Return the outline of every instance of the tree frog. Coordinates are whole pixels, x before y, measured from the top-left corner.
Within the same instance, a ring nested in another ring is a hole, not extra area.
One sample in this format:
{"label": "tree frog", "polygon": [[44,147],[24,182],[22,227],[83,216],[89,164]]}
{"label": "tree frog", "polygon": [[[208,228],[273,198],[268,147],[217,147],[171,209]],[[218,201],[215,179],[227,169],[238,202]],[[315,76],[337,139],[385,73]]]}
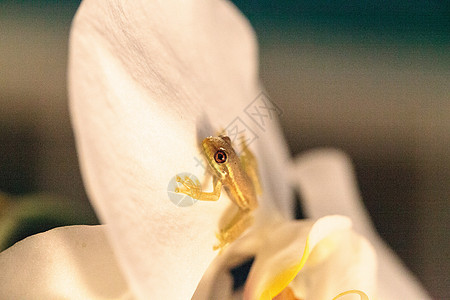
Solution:
{"label": "tree frog", "polygon": [[248,148],[244,138],[241,136],[242,154],[238,156],[232,145],[230,138],[224,135],[215,137],[209,136],[202,141],[201,148],[203,154],[208,162],[210,174],[213,176],[213,192],[203,192],[199,186],[187,177],[183,178],[177,177],[177,181],[181,183],[181,187],[177,188],[176,192],[188,195],[195,199],[203,201],[218,201],[223,186],[231,200],[238,208],[237,212],[225,226],[219,229],[219,233],[216,234],[219,243],[212,248],[215,250],[222,249],[240,236],[253,222],[252,211],[258,207],[257,194],[261,194],[261,189],[258,176],[257,163],[253,154]]}

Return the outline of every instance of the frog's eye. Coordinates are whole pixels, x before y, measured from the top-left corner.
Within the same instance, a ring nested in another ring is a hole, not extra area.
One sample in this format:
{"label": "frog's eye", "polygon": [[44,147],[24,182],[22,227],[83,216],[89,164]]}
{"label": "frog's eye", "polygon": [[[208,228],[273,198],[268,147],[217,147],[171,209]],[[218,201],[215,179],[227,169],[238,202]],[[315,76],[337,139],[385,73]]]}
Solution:
{"label": "frog's eye", "polygon": [[225,152],[226,151],[220,150],[219,150],[215,153],[214,157],[215,161],[220,164],[225,162],[227,160],[227,156]]}

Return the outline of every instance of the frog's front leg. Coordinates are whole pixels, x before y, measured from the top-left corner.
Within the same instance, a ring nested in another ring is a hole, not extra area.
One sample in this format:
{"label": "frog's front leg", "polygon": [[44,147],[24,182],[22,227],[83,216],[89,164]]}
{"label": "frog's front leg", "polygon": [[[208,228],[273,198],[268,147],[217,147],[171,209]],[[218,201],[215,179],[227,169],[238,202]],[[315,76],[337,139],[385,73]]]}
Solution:
{"label": "frog's front leg", "polygon": [[213,183],[214,187],[212,192],[203,192],[201,188],[200,184],[195,182],[187,176],[184,178],[177,176],[176,181],[182,184],[182,187],[177,187],[174,192],[186,194],[194,199],[202,201],[217,201],[219,198],[221,193],[222,183],[217,177],[213,177]]}

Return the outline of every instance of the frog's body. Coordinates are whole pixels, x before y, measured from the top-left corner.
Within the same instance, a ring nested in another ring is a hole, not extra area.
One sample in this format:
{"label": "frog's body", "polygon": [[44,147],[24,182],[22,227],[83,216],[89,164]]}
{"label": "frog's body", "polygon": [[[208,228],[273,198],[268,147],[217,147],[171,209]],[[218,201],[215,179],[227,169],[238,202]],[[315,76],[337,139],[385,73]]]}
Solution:
{"label": "frog's body", "polygon": [[189,180],[178,178],[177,180],[182,183],[183,188],[178,188],[177,192],[186,194],[198,200],[209,201],[215,201],[219,199],[222,187],[222,185],[232,201],[240,209],[227,225],[220,229],[220,233],[216,235],[220,243],[213,249],[221,249],[239,237],[251,224],[253,219],[251,213],[258,206],[257,197],[257,193],[260,193],[260,187],[257,172],[257,166],[255,158],[248,148],[242,138],[242,153],[239,158],[232,146],[230,138],[226,136],[206,137],[202,143],[202,151],[210,167],[210,170],[213,176],[213,184],[214,188],[213,192],[202,192],[200,188]]}

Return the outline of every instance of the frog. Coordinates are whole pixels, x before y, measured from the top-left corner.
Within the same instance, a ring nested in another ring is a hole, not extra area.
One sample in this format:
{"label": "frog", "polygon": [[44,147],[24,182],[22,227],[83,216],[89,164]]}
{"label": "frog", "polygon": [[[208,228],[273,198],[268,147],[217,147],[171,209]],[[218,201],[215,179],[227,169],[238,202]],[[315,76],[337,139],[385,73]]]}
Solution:
{"label": "frog", "polygon": [[201,201],[215,201],[219,200],[222,190],[224,189],[231,201],[238,209],[230,219],[230,221],[220,228],[216,236],[219,243],[213,246],[213,250],[222,250],[243,234],[253,223],[253,212],[258,206],[258,202],[257,198],[262,192],[258,172],[257,162],[255,157],[248,147],[245,138],[241,135],[241,152],[239,156],[233,147],[230,137],[225,135],[206,137],[201,144],[201,151],[207,162],[208,167],[207,172],[212,175],[213,191],[209,192],[202,191],[202,188],[188,177],[182,178],[177,176],[176,180],[180,183],[180,187],[176,188],[175,192],[186,194],[194,199]]}

